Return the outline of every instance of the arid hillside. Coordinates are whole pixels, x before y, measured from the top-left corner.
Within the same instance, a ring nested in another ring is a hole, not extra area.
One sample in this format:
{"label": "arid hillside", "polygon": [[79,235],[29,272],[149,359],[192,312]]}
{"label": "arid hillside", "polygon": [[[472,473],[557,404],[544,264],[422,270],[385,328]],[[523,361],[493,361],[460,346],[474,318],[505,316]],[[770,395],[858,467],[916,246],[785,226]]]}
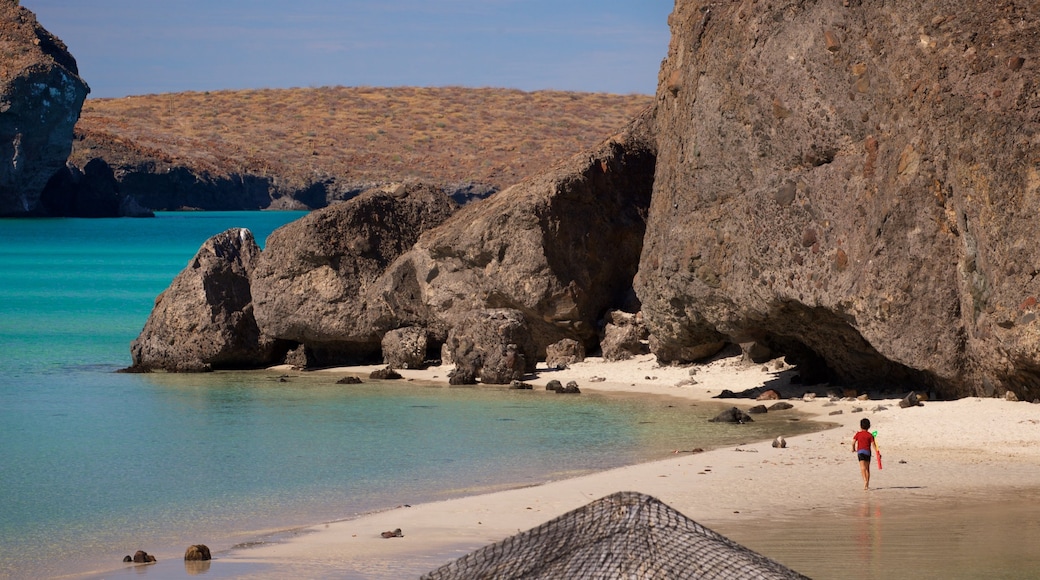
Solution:
{"label": "arid hillside", "polygon": [[[312,207],[350,195],[360,187],[393,181],[418,180],[451,187],[504,188],[610,136],[653,101],[650,95],[614,95],[549,91],[527,92],[507,89],[322,87],[318,88],[195,92],[88,100],[83,107],[71,161],[80,167],[98,156],[112,166],[118,179],[144,204],[156,209],[168,202],[149,197],[149,190],[184,190],[183,181],[245,183],[254,189],[258,179],[273,199],[293,199]],[[164,174],[178,175],[176,187],[161,183]],[[186,200],[178,205],[203,207],[198,201]],[[226,186],[217,186],[211,197],[219,197]],[[273,202],[272,207],[293,205]]]}

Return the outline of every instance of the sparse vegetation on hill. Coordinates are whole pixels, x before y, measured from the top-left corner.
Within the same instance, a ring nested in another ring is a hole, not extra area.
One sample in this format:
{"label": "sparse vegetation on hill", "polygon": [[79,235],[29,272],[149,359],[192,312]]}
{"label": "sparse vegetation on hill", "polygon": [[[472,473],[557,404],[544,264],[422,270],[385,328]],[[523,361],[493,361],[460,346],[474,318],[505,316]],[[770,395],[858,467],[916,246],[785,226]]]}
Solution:
{"label": "sparse vegetation on hill", "polygon": [[652,96],[462,88],[370,88],[324,87],[320,88],[193,92],[88,100],[82,109],[72,161],[81,167],[93,157],[101,157],[116,168],[151,166],[181,167],[207,176],[249,175],[272,177],[285,189],[300,189],[317,182],[366,183],[416,179],[441,184],[473,183],[502,188],[608,137],[652,102]]}

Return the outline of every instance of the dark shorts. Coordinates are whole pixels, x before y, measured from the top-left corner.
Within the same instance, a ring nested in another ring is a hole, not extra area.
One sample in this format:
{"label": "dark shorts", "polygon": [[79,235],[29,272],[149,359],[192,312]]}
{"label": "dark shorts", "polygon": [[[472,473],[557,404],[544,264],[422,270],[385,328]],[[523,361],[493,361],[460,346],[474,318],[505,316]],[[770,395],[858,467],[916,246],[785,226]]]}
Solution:
{"label": "dark shorts", "polygon": [[871,452],[868,450],[860,450],[856,453],[858,461],[865,461],[869,462],[871,458]]}

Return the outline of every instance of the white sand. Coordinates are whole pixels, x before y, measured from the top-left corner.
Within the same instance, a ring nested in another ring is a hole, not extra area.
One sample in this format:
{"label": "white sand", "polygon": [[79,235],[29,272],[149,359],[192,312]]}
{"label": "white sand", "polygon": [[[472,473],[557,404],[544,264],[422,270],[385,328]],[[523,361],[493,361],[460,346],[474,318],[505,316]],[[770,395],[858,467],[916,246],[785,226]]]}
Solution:
{"label": "white sand", "polygon": [[[880,501],[956,501],[1040,486],[1040,405],[972,398],[949,402],[926,402],[921,407],[899,409],[898,400],[830,402],[821,392],[814,401],[793,401],[797,409],[838,425],[835,429],[789,438],[785,449],[773,448],[769,441],[695,454],[682,452],[668,459],[525,488],[401,508],[314,527],[281,541],[222,555],[220,560],[266,566],[250,575],[275,577],[290,571],[297,575],[377,578],[414,577],[480,547],[535,526],[616,491],[636,491],[652,495],[700,523],[721,531],[757,518],[796,518],[800,514],[849,508],[868,494]],[[577,381],[583,391],[635,392],[708,401],[724,389],[738,392],[777,379],[777,373],[730,358],[697,367],[696,385],[675,386],[690,377],[690,367],[661,367],[649,356],[611,364],[595,358],[563,371],[547,372],[528,382],[541,387],[551,379]],[[871,490],[864,491],[850,441],[862,417],[868,417],[877,431],[884,469],[879,472],[873,463]],[[417,371],[401,370],[405,378],[446,381],[446,367]],[[400,528],[405,536],[385,540],[379,533]],[[364,376],[376,366],[335,370],[342,375],[352,370]],[[756,403],[748,399],[733,399],[734,405],[746,409]],[[590,382],[592,377],[608,377],[606,382]]]}

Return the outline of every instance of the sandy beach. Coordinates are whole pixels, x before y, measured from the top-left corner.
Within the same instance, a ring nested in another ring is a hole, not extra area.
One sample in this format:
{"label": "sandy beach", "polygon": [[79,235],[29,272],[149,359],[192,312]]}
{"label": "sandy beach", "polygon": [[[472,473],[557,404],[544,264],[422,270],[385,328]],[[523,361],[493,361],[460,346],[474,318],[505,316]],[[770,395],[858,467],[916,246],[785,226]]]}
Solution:
{"label": "sandy beach", "polygon": [[[836,427],[787,439],[787,448],[774,448],[769,440],[697,453],[690,452],[693,445],[679,440],[672,458],[539,485],[387,510],[350,520],[327,523],[283,535],[276,540],[223,553],[213,567],[248,569],[251,577],[279,577],[290,571],[300,577],[396,578],[417,576],[483,546],[538,525],[616,491],[638,491],[655,497],[697,521],[739,541],[740,532],[759,522],[780,522],[859,509],[868,501],[879,510],[914,505],[956,505],[1002,498],[1035,499],[1040,482],[1040,406],[1024,402],[971,398],[947,402],[929,401],[912,408],[899,408],[897,400],[832,400],[821,391],[816,397],[788,398],[797,410]],[[576,381],[583,391],[637,393],[709,401],[725,389],[737,392],[766,384],[783,384],[785,374],[779,363],[750,364],[733,357],[694,367],[659,366],[651,355],[617,363],[591,359],[562,371],[543,372],[528,381],[539,390],[550,380]],[[862,417],[870,418],[883,458],[883,470],[872,469],[871,490],[865,490],[849,443]],[[449,368],[435,367],[423,370],[403,370],[404,379],[446,381]],[[321,371],[364,376],[377,366]],[[732,399],[733,404],[745,410],[757,403],[749,399]],[[403,536],[386,539],[380,533],[401,528]],[[784,394],[803,390],[794,384]]]}

